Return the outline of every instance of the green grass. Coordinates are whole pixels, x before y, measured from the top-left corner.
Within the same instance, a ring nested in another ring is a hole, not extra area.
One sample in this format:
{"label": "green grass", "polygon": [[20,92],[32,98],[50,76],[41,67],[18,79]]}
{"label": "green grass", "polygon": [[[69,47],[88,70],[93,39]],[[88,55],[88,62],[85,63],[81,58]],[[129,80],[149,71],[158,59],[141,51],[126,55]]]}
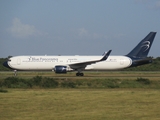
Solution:
{"label": "green grass", "polygon": [[[160,72],[121,72],[115,71],[117,72],[86,72],[84,77],[75,77],[75,73],[71,73],[63,75],[58,75],[51,72],[19,72],[17,77],[13,77],[13,72],[0,72],[0,86],[6,79],[6,84],[11,84],[14,88],[0,87],[0,120],[36,120],[34,119],[43,120],[156,120],[160,119],[160,113],[159,115],[160,107]],[[43,84],[48,87],[51,78],[55,79],[59,82],[59,86],[51,89],[50,88],[41,88]],[[24,83],[25,83],[32,78],[35,83],[41,87],[34,86],[31,88],[27,87]],[[76,87],[71,88],[74,85],[76,85]],[[65,87],[67,86],[72,86],[70,87]]]}
{"label": "green grass", "polygon": [[43,120],[98,120],[102,120],[106,119],[113,120],[153,120],[160,119],[160,113],[159,115],[160,107],[160,96],[159,94],[160,90],[150,89],[26,89],[8,89],[8,93],[0,93],[0,119],[5,120],[22,120],[20,119],[27,120],[36,120],[34,119]]}

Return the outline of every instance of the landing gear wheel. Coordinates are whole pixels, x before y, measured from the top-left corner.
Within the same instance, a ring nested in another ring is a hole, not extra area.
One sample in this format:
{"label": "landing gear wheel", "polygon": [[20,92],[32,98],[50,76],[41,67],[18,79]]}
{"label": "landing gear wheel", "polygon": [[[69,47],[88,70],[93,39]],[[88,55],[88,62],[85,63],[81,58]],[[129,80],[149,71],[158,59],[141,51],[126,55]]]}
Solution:
{"label": "landing gear wheel", "polygon": [[79,76],[79,73],[76,73],[76,76]]}
{"label": "landing gear wheel", "polygon": [[84,74],[82,73],[76,73],[76,76],[84,76]]}
{"label": "landing gear wheel", "polygon": [[80,76],[84,76],[84,74],[82,73],[80,73]]}

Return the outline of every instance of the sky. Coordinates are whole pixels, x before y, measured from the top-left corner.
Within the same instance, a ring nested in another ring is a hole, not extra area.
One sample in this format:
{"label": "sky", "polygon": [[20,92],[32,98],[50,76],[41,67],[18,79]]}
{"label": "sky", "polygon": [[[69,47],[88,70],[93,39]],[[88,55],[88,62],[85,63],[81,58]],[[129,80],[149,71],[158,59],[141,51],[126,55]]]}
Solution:
{"label": "sky", "polygon": [[0,0],[0,58],[5,58],[9,56],[30,55],[102,55],[105,51],[112,50],[111,55],[125,55],[129,53],[148,33],[152,31],[157,32],[154,42],[151,49],[150,48],[149,56],[158,57],[160,56],[160,0]]}

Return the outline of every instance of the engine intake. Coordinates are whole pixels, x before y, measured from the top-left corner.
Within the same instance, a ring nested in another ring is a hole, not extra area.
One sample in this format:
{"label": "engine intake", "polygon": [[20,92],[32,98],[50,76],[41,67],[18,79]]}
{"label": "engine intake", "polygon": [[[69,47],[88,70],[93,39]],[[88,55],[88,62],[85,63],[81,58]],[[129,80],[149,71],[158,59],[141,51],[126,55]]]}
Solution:
{"label": "engine intake", "polygon": [[62,73],[63,74],[67,73],[67,66],[55,66],[54,70],[56,74],[57,73]]}

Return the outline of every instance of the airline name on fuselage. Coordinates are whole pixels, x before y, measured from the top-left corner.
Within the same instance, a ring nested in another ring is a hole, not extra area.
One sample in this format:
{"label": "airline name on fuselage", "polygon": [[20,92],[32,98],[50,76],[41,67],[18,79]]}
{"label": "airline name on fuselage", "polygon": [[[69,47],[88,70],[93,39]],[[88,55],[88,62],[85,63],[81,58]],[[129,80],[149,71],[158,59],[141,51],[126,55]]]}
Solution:
{"label": "airline name on fuselage", "polygon": [[29,57],[28,60],[31,61],[58,61],[58,58],[46,58],[38,57],[40,58],[36,57]]}

